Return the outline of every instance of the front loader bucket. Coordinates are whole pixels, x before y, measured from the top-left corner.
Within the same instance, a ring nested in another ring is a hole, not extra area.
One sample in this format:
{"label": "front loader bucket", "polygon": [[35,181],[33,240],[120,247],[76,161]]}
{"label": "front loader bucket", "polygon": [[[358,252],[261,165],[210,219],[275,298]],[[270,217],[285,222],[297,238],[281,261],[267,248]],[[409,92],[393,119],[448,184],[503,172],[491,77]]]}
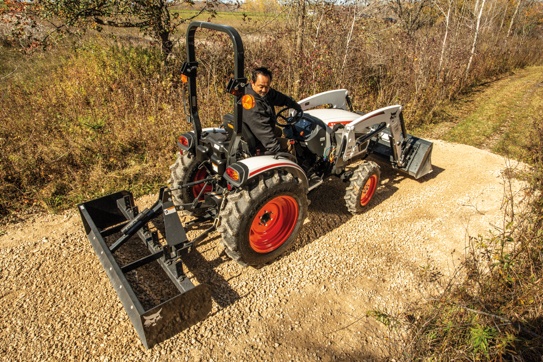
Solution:
{"label": "front loader bucket", "polygon": [[416,179],[418,179],[423,176],[427,174],[432,172],[431,156],[433,145],[433,143],[413,136],[407,141],[411,143],[410,147],[411,147],[406,156],[407,163],[404,167],[405,171]]}
{"label": "front loader bucket", "polygon": [[[202,284],[195,286],[184,274],[180,255],[193,245],[188,241],[171,200],[171,195],[168,189],[162,189],[159,199],[150,210],[139,213],[130,192],[123,191],[84,203],[78,206],[87,235],[144,346],[148,348],[169,338],[205,318],[211,309],[211,295],[206,285]],[[159,243],[156,232],[151,232],[147,223],[156,218],[163,220],[167,244]],[[150,285],[142,286],[138,285],[146,276],[146,272],[149,276],[149,280],[156,280],[157,274],[169,276]],[[154,268],[147,272],[146,268]]]}
{"label": "front loader bucket", "polygon": [[373,153],[383,157],[388,158],[391,162],[393,167],[412,176],[416,179],[418,179],[432,172],[431,155],[433,147],[433,143],[429,141],[410,135],[406,137],[399,152],[395,155],[393,145],[394,141],[389,132],[386,128],[383,132],[384,137],[379,137],[373,149]]}

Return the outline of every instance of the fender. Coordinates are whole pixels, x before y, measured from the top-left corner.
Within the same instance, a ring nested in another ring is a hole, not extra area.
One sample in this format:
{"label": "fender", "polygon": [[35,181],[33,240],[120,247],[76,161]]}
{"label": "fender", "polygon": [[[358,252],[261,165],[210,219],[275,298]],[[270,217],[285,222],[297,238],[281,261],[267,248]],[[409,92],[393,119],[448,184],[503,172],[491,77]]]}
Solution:
{"label": "fender", "polygon": [[271,155],[266,155],[264,156],[257,156],[241,160],[229,166],[224,174],[224,178],[231,184],[236,187],[240,187],[246,184],[250,180],[265,172],[276,169],[282,169],[287,171],[300,179],[306,191],[308,188],[308,180],[302,168],[294,162],[284,157]]}
{"label": "fender", "polygon": [[347,101],[348,91],[345,89],[337,89],[334,90],[323,92],[309,97],[299,101],[299,103],[304,111],[323,105],[331,105],[335,109],[339,109],[348,110],[348,99]]}

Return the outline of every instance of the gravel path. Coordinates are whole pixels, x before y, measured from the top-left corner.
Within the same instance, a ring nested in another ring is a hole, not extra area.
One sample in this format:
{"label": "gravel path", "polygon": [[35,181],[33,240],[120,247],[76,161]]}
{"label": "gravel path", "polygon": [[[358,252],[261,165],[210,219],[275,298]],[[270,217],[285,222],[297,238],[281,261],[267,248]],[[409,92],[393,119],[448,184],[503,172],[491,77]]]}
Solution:
{"label": "gravel path", "polygon": [[[468,235],[484,234],[502,222],[503,171],[507,164],[503,158],[471,147],[435,141],[433,155],[434,173],[418,181],[397,174],[382,165],[382,182],[370,211],[353,217],[348,213],[343,200],[346,184],[334,179],[310,194],[309,217],[295,245],[288,254],[262,269],[243,268],[226,257],[215,233],[188,258],[191,274],[201,283],[207,283],[212,291],[213,307],[207,319],[150,350],[144,349],[86,236],[76,209],[60,215],[31,215],[22,223],[0,226],[0,360],[5,361],[93,360],[100,361],[248,361],[261,360],[272,361],[356,360],[379,359],[395,352],[384,348],[387,331],[368,311],[401,311],[407,301],[423,297],[437,285],[434,281],[440,275],[449,276],[462,259]],[[147,207],[157,196],[152,195],[137,201]]]}

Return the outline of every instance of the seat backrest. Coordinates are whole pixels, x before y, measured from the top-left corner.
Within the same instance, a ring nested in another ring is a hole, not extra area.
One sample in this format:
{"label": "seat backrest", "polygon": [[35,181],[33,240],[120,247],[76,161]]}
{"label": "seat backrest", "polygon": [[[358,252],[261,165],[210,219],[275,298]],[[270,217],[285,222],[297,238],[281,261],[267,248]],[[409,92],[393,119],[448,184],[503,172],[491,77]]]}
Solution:
{"label": "seat backrest", "polygon": [[225,114],[223,117],[223,128],[227,131],[228,137],[228,139],[231,139],[233,134],[234,125],[233,122],[234,118],[233,114],[232,114],[228,113],[230,114]]}
{"label": "seat backrest", "polygon": [[[248,126],[244,123],[242,123],[242,145],[243,149],[251,155],[256,155],[258,149],[264,149],[263,146],[254,135]],[[233,114],[227,114],[223,116],[223,125],[226,130],[228,134],[229,139],[232,137],[234,128],[233,122],[234,118]]]}
{"label": "seat backrest", "polygon": [[263,150],[264,148],[261,142],[255,137],[253,133],[248,126],[244,123],[242,125],[242,139],[246,141],[250,155],[256,155],[257,153],[257,149]]}

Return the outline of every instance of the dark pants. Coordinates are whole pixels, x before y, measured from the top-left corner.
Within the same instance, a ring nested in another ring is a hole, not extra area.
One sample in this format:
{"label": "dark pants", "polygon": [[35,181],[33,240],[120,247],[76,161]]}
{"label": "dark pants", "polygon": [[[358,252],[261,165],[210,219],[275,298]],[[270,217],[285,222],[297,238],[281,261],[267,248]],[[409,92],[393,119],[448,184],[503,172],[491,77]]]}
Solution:
{"label": "dark pants", "polygon": [[283,152],[288,152],[288,142],[289,140],[283,136],[283,132],[281,128],[276,126],[274,129],[274,134],[278,141],[280,145],[280,151]]}

